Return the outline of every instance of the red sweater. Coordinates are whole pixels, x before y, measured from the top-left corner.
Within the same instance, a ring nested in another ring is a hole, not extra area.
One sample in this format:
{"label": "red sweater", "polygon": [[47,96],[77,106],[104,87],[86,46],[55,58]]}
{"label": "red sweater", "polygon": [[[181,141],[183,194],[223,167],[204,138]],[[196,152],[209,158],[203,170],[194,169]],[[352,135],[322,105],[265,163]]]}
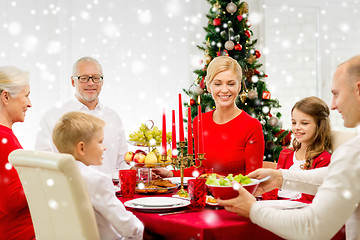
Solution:
{"label": "red sweater", "polygon": [[[295,153],[293,149],[284,149],[280,154],[277,165],[277,169],[289,169],[293,164],[293,159],[294,153]],[[317,168],[324,167],[328,166],[330,164],[331,154],[326,151],[324,151],[317,157],[313,159],[311,169]],[[296,200],[307,203],[311,203],[314,197],[314,195],[305,194],[303,193],[301,198]]]}
{"label": "red sweater", "polygon": [[0,124],[0,199],[0,239],[34,239],[35,235],[31,218],[27,202],[17,171],[8,164],[8,156],[13,150],[22,148],[12,130]]}
{"label": "red sweater", "polygon": [[[200,170],[207,172],[213,170],[213,172],[223,175],[227,175],[231,173],[235,175],[240,173],[244,175],[262,166],[264,150],[264,138],[261,125],[259,121],[243,111],[242,113],[232,120],[224,124],[216,124],[213,120],[212,116],[214,111],[210,111],[202,114],[203,123],[204,147],[205,159],[202,164],[205,167]],[[184,170],[184,176],[191,176],[195,168],[193,167]],[[197,139],[197,116],[194,120],[194,138]],[[174,176],[179,176],[179,171],[174,171]]]}

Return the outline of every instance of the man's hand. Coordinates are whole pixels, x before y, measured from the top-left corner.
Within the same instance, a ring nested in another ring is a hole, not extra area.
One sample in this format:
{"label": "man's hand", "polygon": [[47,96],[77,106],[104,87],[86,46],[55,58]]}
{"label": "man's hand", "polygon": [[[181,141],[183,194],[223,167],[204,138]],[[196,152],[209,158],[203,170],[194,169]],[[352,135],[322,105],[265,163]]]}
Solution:
{"label": "man's hand", "polygon": [[172,171],[169,171],[163,168],[154,168],[153,170],[152,168],[152,173],[155,174],[160,177],[163,178],[173,177],[174,176]]}
{"label": "man's hand", "polygon": [[225,200],[217,199],[218,202],[220,206],[224,206],[225,210],[236,213],[241,216],[249,218],[250,214],[250,210],[252,206],[252,204],[256,202],[256,198],[252,195],[245,189],[240,185],[239,192],[239,196],[235,198],[227,200]]}
{"label": "man's hand", "polygon": [[264,193],[272,190],[276,188],[281,188],[283,181],[283,179],[282,174],[280,170],[271,169],[267,168],[260,168],[246,175],[250,178],[260,179],[265,177],[270,176],[270,179],[259,184],[259,185],[254,194],[254,196],[259,196]]}

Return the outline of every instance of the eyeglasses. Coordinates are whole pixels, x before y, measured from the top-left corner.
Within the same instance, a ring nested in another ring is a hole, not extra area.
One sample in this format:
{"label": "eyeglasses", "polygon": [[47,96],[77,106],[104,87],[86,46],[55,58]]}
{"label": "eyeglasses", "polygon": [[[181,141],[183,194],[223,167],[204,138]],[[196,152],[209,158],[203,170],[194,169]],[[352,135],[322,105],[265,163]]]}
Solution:
{"label": "eyeglasses", "polygon": [[98,83],[102,82],[103,78],[103,76],[96,74],[92,76],[85,75],[77,76],[77,77],[75,76],[73,77],[79,80],[79,82],[83,83],[87,83],[91,78],[94,83]]}

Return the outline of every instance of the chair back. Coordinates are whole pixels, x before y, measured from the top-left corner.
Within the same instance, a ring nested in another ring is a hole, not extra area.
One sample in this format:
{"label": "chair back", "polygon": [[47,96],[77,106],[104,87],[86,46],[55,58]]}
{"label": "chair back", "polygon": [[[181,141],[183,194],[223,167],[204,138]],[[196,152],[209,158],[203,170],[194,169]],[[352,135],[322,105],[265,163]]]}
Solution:
{"label": "chair back", "polygon": [[266,168],[277,169],[277,163],[274,162],[264,161],[263,162],[262,168]]}
{"label": "chair back", "polygon": [[36,239],[44,239],[48,240],[57,239],[83,239],[85,240],[100,239],[96,220],[93,207],[90,200],[85,184],[74,159],[72,155],[66,154],[25,150],[20,149],[12,152],[9,156],[9,161],[17,171],[21,180],[28,203],[35,231]]}
{"label": "chair back", "polygon": [[334,152],[338,147],[351,139],[357,135],[357,133],[356,132],[342,131],[332,131],[331,135],[332,141],[332,151]]}

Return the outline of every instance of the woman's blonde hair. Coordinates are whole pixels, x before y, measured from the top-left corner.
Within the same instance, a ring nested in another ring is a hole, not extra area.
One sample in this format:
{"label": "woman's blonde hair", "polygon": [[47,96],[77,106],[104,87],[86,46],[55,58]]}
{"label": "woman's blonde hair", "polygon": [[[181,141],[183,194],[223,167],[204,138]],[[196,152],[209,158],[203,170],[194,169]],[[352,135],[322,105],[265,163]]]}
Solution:
{"label": "woman's blonde hair", "polygon": [[[314,119],[316,126],[316,130],[314,135],[312,139],[311,138],[311,143],[306,150],[305,159],[306,161],[303,167],[305,169],[311,169],[313,159],[318,156],[325,151],[331,152],[332,143],[331,138],[331,129],[329,115],[330,113],[329,108],[325,102],[319,98],[315,97],[307,97],[297,102],[293,107],[291,112],[296,109],[310,116]],[[301,143],[297,142],[295,137],[293,143],[294,149],[297,150],[301,148]]]}
{"label": "woman's blonde hair", "polygon": [[22,88],[29,85],[29,72],[25,71],[13,66],[4,66],[0,67],[0,93],[4,90],[8,92],[12,95],[16,95]]}
{"label": "woman's blonde hair", "polygon": [[231,70],[236,74],[238,83],[241,87],[242,73],[242,69],[238,62],[234,59],[228,56],[221,56],[214,58],[210,63],[207,68],[207,74],[205,78],[205,81],[208,87],[209,85],[213,80],[216,75],[220,73],[229,70]]}
{"label": "woman's blonde hair", "polygon": [[75,112],[69,112],[63,115],[58,121],[55,126],[53,130],[52,137],[53,141],[59,152],[64,153],[73,154],[76,146],[81,140],[85,143],[90,142],[94,134],[95,133],[100,130],[104,128],[105,123],[104,121],[92,115],[86,113],[74,111]]}

